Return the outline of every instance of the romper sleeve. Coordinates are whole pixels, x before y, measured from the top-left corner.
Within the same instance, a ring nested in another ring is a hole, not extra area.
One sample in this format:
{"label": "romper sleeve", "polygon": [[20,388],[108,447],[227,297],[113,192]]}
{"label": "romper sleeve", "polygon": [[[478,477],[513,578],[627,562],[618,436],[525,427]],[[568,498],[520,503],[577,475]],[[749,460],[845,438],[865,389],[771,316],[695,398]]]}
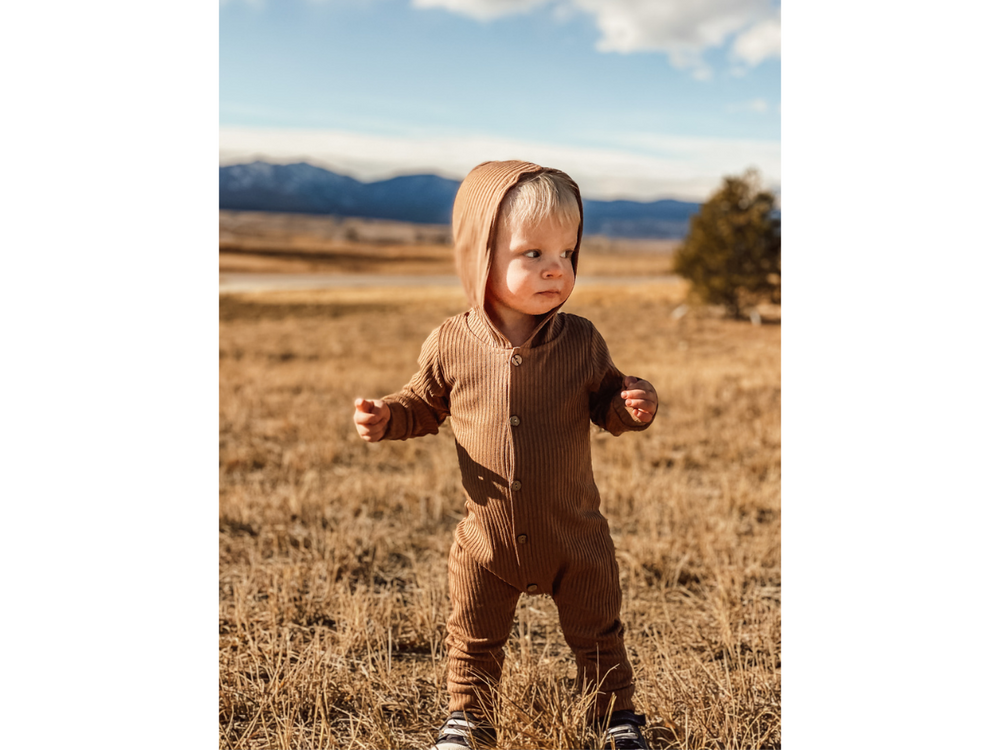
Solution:
{"label": "romper sleeve", "polygon": [[440,328],[433,331],[423,344],[419,357],[419,368],[403,389],[383,398],[390,410],[390,419],[382,440],[404,440],[429,434],[437,434],[439,425],[450,415],[449,393],[450,388],[442,372],[439,351]]}
{"label": "romper sleeve", "polygon": [[627,409],[621,395],[624,384],[624,375],[613,363],[607,345],[600,333],[592,325],[591,330],[591,362],[592,368],[590,402],[591,421],[600,427],[617,436],[627,431],[641,431],[647,429],[655,419],[647,423],[634,419]]}

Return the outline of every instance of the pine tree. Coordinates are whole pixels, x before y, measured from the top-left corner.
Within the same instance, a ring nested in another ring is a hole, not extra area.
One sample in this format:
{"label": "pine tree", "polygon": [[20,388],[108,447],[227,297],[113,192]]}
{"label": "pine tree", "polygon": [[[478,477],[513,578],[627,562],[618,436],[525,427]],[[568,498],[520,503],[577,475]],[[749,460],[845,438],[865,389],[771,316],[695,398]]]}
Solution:
{"label": "pine tree", "polygon": [[675,256],[675,272],[691,281],[693,294],[706,303],[724,305],[728,317],[741,318],[746,308],[764,300],[780,303],[780,257],[781,251],[780,220],[775,209],[775,198],[772,193],[761,189],[759,174],[751,168],[742,177],[726,176],[723,184],[690,220],[690,232]]}

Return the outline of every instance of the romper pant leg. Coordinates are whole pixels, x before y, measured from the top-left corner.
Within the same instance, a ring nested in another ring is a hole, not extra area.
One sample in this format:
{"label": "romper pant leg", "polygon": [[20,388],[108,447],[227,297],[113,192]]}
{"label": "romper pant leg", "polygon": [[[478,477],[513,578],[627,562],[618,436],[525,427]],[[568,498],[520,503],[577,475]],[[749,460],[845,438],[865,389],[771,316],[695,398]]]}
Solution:
{"label": "romper pant leg", "polygon": [[467,711],[488,718],[492,716],[491,689],[499,683],[504,659],[503,647],[509,638],[520,591],[486,570],[455,541],[449,555],[449,588],[452,610],[447,622],[449,711]]}
{"label": "romper pant leg", "polygon": [[600,687],[592,718],[604,717],[609,711],[634,710],[633,698],[634,690],[633,672],[624,647],[624,626],[620,619],[622,596],[620,587],[618,566],[612,551],[611,556],[576,564],[562,576],[553,594],[565,639],[576,657],[578,686],[586,682],[589,690],[599,683]]}

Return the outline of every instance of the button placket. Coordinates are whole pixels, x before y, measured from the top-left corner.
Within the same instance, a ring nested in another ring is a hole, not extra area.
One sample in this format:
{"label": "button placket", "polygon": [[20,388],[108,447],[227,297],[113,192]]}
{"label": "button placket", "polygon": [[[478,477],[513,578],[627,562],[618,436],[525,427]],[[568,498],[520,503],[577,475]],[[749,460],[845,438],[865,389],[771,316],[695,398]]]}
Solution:
{"label": "button placket", "polygon": [[[523,361],[523,355],[516,353],[510,357],[510,364],[514,367],[519,367]],[[516,535],[516,544],[523,545],[527,544],[528,538],[526,534],[522,533]],[[522,482],[516,479],[511,482],[511,490],[517,492],[521,490]],[[520,417],[516,415],[512,415],[509,420],[511,426],[516,427],[520,425]],[[526,591],[530,594],[537,592],[538,588],[537,584],[530,584],[526,587]]]}

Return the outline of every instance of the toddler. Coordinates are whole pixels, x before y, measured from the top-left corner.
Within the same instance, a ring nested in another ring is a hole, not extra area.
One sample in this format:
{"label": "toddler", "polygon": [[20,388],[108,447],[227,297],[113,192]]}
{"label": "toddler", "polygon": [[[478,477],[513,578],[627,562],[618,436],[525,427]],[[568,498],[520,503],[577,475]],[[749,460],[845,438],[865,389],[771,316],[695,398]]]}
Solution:
{"label": "toddler", "polygon": [[640,730],[646,719],[633,711],[633,673],[624,649],[619,573],[612,541],[592,473],[589,427],[591,421],[614,435],[648,428],[657,410],[657,393],[648,381],[625,376],[614,366],[603,338],[588,320],[559,311],[574,288],[582,227],[582,204],[577,184],[563,172],[519,161],[481,163],[462,182],[454,203],[453,230],[457,268],[472,309],[443,322],[423,343],[417,372],[402,390],[380,400],[356,399],[354,423],[364,441],[399,440],[435,433],[450,416],[466,498],[466,515],[457,527],[448,563],[451,612],[447,623],[449,716],[439,734],[434,750],[459,750],[496,743],[495,717],[487,696],[498,681],[518,599],[522,594],[551,596],[558,609],[561,628],[577,662],[579,684],[600,685],[593,717],[607,748],[647,749]]}

